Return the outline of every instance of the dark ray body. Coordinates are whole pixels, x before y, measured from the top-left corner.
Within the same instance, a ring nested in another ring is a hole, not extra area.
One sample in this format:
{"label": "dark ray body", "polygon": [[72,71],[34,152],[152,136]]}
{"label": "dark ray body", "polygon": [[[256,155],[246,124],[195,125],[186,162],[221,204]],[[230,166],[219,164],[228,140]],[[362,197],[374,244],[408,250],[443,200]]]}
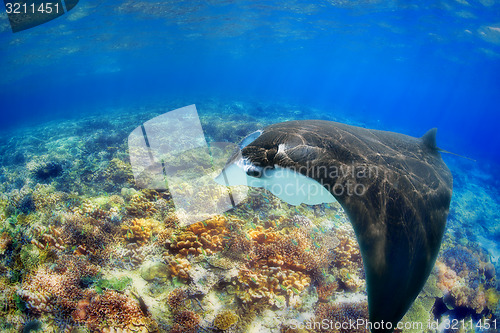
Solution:
{"label": "dark ray body", "polygon": [[[431,130],[420,139],[397,133],[366,129],[328,121],[311,120],[280,123],[265,128],[261,135],[242,149],[228,164],[241,157],[248,160],[254,168],[247,169],[247,174],[258,178],[260,171],[278,166],[294,170],[317,181],[330,191],[346,211],[354,228],[362,253],[366,274],[370,319],[372,323],[391,322],[394,327],[404,315],[421,290],[432,269],[439,250],[446,223],[452,192],[452,175],[442,159],[435,144],[435,130]],[[380,329],[373,332],[390,332],[392,329]],[[353,185],[358,186],[355,194]]]}

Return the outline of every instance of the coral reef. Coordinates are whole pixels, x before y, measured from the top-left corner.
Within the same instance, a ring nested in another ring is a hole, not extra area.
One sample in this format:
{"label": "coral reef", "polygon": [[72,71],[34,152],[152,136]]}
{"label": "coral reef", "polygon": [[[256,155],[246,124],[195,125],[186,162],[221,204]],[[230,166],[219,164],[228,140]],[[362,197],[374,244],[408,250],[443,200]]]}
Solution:
{"label": "coral reef", "polygon": [[263,260],[259,261],[254,269],[251,270],[241,269],[238,275],[238,281],[241,286],[240,290],[237,295],[245,303],[250,303],[262,300],[274,304],[275,296],[280,295],[290,298],[300,294],[306,288],[310,285],[311,280],[309,276],[301,272],[281,267],[280,263],[272,258],[269,260]]}
{"label": "coral reef", "polygon": [[[84,122],[70,121],[61,132],[49,126],[41,126],[36,132],[3,141],[0,147],[0,291],[0,331],[8,333],[38,330],[51,332],[237,332],[277,330],[283,332],[342,332],[346,330],[313,326],[325,320],[330,323],[367,318],[363,264],[355,235],[346,215],[338,203],[291,207],[264,189],[243,187],[246,199],[225,214],[214,216],[203,215],[206,208],[218,206],[228,196],[225,188],[195,192],[195,187],[187,182],[165,191],[135,188],[126,150],[126,137],[133,128],[129,116],[116,115],[112,120],[93,118]],[[492,235],[496,235],[495,214],[483,207],[479,215],[471,206],[455,205],[450,215],[449,226],[435,269],[403,321],[424,323],[451,318],[498,319],[500,315],[499,303],[498,254],[489,242],[483,242],[485,228]],[[190,171],[190,177],[208,174],[224,165],[233,150],[213,147],[212,161],[198,151],[172,161],[173,168],[181,167],[192,157],[201,157],[201,167]],[[202,120],[212,139],[242,138],[257,123],[243,124],[236,118],[228,119],[229,129],[210,116]],[[177,210],[171,195],[174,191],[185,194],[195,210],[189,215],[202,221],[181,227],[182,217],[188,213]],[[482,214],[481,229],[461,228]],[[131,118],[142,121],[165,111],[158,109]],[[298,319],[311,328],[297,328],[292,325]],[[494,201],[482,191],[481,196],[495,208]],[[236,102],[231,108],[241,111],[243,107]],[[213,180],[199,177],[199,185]],[[233,198],[237,197],[238,189],[232,187]],[[405,329],[403,333],[421,332]]]}
{"label": "coral reef", "polygon": [[174,258],[170,257],[166,259],[166,260],[168,264],[171,275],[179,278],[184,280],[188,280],[190,277],[189,272],[191,268],[191,264],[190,264],[189,260],[182,258]]}
{"label": "coral reef", "polygon": [[151,194],[150,192],[142,191],[136,193],[132,195],[129,202],[126,206],[127,213],[132,216],[139,217],[144,217],[151,216],[157,212],[154,202],[155,202],[155,198]]}
{"label": "coral reef", "polygon": [[145,245],[150,239],[154,235],[156,235],[159,229],[159,222],[153,219],[135,218],[128,224],[123,224],[121,228],[122,234],[124,238],[127,243],[136,243],[140,246]]}
{"label": "coral reef", "polygon": [[74,310],[78,301],[83,298],[84,292],[80,287],[81,279],[86,277],[95,276],[100,271],[98,267],[78,258],[66,256],[59,259],[56,266],[52,269],[46,265],[40,267],[26,278],[18,291],[18,295],[24,300],[30,310],[37,313],[54,311],[55,307],[69,313]]}
{"label": "coral reef", "polygon": [[342,268],[348,268],[352,270],[357,270],[362,268],[362,260],[358,245],[355,236],[353,232],[342,229],[336,229],[339,231],[336,234],[339,240],[339,244],[333,249],[334,257],[333,263],[335,267]]}
{"label": "coral reef", "polygon": [[176,288],[170,292],[167,298],[167,303],[169,307],[172,312],[177,312],[182,309],[184,308],[184,306],[185,302],[188,297],[188,296],[185,289],[181,288]]}
{"label": "coral reef", "polygon": [[229,231],[226,226],[228,220],[224,217],[219,215],[204,221],[195,223],[187,227],[186,230],[175,236],[175,241],[170,246],[170,250],[174,253],[178,253],[180,256],[185,257],[189,254],[195,255],[199,255],[203,253],[208,254],[213,254],[224,249]]}
{"label": "coral reef", "polygon": [[111,332],[117,332],[121,331],[132,332],[152,332],[156,331],[148,315],[144,313],[138,303],[131,298],[119,293],[115,291],[106,291],[102,294],[85,295],[90,296],[90,300],[85,300],[79,304],[81,306],[76,309],[73,317],[76,322],[84,322],[89,329],[94,331]]}
{"label": "coral reef", "polygon": [[67,246],[72,249],[75,254],[80,255],[89,255],[91,259],[99,260],[109,256],[110,245],[114,243],[119,230],[118,226],[112,222],[107,213],[100,209],[98,206],[87,203],[78,208],[75,212],[62,214],[61,238]]}
{"label": "coral reef", "polygon": [[12,244],[12,238],[8,233],[4,231],[0,236],[0,254],[3,254],[8,247],[8,246]]}
{"label": "coral reef", "polygon": [[188,310],[184,310],[176,313],[173,320],[174,324],[169,333],[194,333],[198,331],[201,319],[197,314],[193,312]]}
{"label": "coral reef", "polygon": [[64,241],[61,236],[63,231],[62,228],[55,228],[54,226],[50,226],[47,231],[40,227],[36,229],[36,232],[38,240],[34,238],[30,242],[41,250],[47,249],[51,249],[64,250],[66,245]]}
{"label": "coral reef", "polygon": [[318,301],[321,302],[328,302],[334,293],[338,288],[338,284],[335,280],[335,282],[324,282],[322,281],[317,288],[318,297]]}
{"label": "coral reef", "polygon": [[436,284],[444,294],[444,302],[450,308],[459,307],[468,308],[479,314],[486,310],[492,314],[496,309],[498,304],[493,304],[487,299],[495,299],[498,292],[494,282],[496,278],[492,269],[488,271],[489,263],[485,261],[488,259],[481,250],[476,248],[466,248],[460,245],[447,248],[443,252],[443,260],[436,263],[437,273],[438,279]]}
{"label": "coral reef", "polygon": [[238,322],[239,318],[233,311],[227,310],[216,315],[216,316],[213,321],[213,325],[218,329],[223,331],[227,330]]}
{"label": "coral reef", "polygon": [[50,179],[51,178],[57,177],[62,174],[63,170],[62,164],[55,161],[48,161],[48,162],[41,164],[39,164],[32,168],[32,172],[36,178],[42,181],[46,181]]}
{"label": "coral reef", "polygon": [[[338,325],[344,323],[355,322],[358,320],[368,321],[368,308],[366,302],[340,302],[338,303],[320,303],[315,310],[315,317],[313,321],[310,325],[312,327],[318,332],[342,332],[365,333],[369,333],[369,329],[366,329],[365,325],[355,326],[355,328]],[[327,325],[319,325],[322,323],[327,323]]]}

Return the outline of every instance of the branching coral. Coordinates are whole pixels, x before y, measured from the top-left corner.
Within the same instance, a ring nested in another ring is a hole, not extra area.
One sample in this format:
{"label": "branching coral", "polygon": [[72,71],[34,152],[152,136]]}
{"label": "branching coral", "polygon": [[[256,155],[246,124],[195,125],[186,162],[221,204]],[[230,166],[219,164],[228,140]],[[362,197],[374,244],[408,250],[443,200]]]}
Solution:
{"label": "branching coral", "polygon": [[[342,325],[343,323],[358,322],[358,320],[362,320],[366,323],[368,320],[368,307],[366,302],[342,302],[340,303],[320,303],[315,310],[315,314],[316,316],[311,326],[317,328],[319,332],[331,332],[333,331],[341,333],[347,332],[358,333],[369,333],[369,331],[366,327],[366,325],[355,325],[354,327],[350,326]],[[327,323],[327,325],[318,325],[312,326],[316,323]]]}
{"label": "branching coral", "polygon": [[319,302],[328,302],[330,298],[338,288],[338,283],[336,282],[326,282],[322,281],[317,288],[318,298]]}
{"label": "branching coral", "polygon": [[194,333],[198,331],[201,319],[197,314],[189,310],[185,310],[178,313],[174,316],[174,326],[171,328],[170,333]]}
{"label": "branching coral", "polygon": [[305,271],[312,271],[327,267],[331,261],[333,257],[330,250],[336,245],[337,241],[333,236],[305,228],[295,230],[288,235],[281,237],[267,246],[260,246],[256,243],[256,250],[258,257],[263,258],[271,257],[283,261],[283,265],[294,270]]}
{"label": "branching coral", "polygon": [[182,309],[184,308],[185,302],[188,296],[185,289],[181,288],[176,288],[170,292],[167,298],[167,303],[169,307],[172,312],[177,312]]}
{"label": "branching coral", "polygon": [[[153,332],[149,328],[151,324],[151,320],[136,301],[129,297],[115,291],[107,290],[102,295],[96,294],[91,294],[86,296],[91,296],[88,304],[84,301],[83,305],[84,309],[84,314],[80,313],[79,317],[74,316],[75,319],[80,318],[92,331],[113,332],[118,332],[122,331],[129,332]],[[76,309],[75,311],[80,311],[83,309]]]}
{"label": "branching coral", "polygon": [[84,255],[91,255],[91,258],[101,259],[107,256],[109,249],[108,245],[114,242],[114,240],[119,231],[119,227],[107,219],[97,219],[89,215],[86,216],[79,213],[66,213],[62,215],[63,224],[61,237],[68,246],[72,248],[75,254]]}
{"label": "branching coral", "polygon": [[17,293],[26,303],[30,310],[36,313],[60,311],[67,318],[71,317],[76,323],[84,324],[93,331],[112,332],[116,330],[139,332],[152,332],[148,327],[151,322],[149,316],[134,299],[113,290],[106,290],[99,294],[92,288],[85,288],[84,279],[95,277],[100,267],[89,264],[77,257],[66,256],[61,259],[54,269],[45,266],[38,269],[26,279]]}
{"label": "branching coral", "polygon": [[57,265],[53,270],[46,266],[41,267],[31,274],[25,279],[21,288],[19,289],[18,294],[27,304],[30,309],[35,312],[44,312],[51,311],[56,306],[64,311],[71,312],[75,308],[77,303],[83,296],[83,291],[80,287],[81,278],[96,275],[100,269],[97,266],[89,264],[82,260],[66,256],[60,259]]}
{"label": "branching coral", "polygon": [[35,208],[39,211],[46,209],[51,209],[55,208],[59,206],[64,202],[65,194],[62,192],[57,192],[52,186],[43,184],[37,184],[34,189],[32,196],[32,198]]}

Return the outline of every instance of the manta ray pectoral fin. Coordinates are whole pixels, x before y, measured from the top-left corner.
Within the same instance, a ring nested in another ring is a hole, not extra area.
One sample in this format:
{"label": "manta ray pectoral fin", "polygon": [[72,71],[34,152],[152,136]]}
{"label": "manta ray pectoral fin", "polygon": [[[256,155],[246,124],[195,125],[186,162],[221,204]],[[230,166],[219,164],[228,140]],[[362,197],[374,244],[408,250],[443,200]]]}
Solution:
{"label": "manta ray pectoral fin", "polygon": [[[452,175],[438,153],[435,139],[437,130],[433,129],[419,139],[396,133],[372,130],[332,122],[311,120],[286,122],[269,126],[252,142],[244,146],[239,157],[230,159],[226,167],[229,174],[240,182],[243,178],[248,185],[271,189],[272,185],[288,186],[290,182],[278,182],[276,175],[255,178],[245,172],[236,170],[238,158],[250,165],[257,165],[265,170],[267,166],[275,170],[288,170],[302,175],[304,181],[310,181],[329,191],[329,200],[334,197],[344,208],[354,228],[363,259],[367,284],[370,326],[372,332],[392,332],[411,305],[424,285],[434,265],[444,232],[452,191]],[[309,195],[306,200],[298,195],[280,196],[290,204],[331,202]],[[354,183],[361,191],[347,191]]]}

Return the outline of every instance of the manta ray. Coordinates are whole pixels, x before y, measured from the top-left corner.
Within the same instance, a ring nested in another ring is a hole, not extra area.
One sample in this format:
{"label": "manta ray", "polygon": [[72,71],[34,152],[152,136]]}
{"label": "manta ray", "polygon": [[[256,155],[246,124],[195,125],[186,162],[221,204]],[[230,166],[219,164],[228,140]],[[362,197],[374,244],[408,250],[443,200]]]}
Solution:
{"label": "manta ray", "polygon": [[452,194],[452,174],[441,158],[440,150],[436,145],[436,129],[430,129],[421,139],[393,132],[361,128],[336,122],[317,120],[280,122],[250,135],[242,141],[240,148],[228,161],[216,181],[225,185],[246,185],[266,188],[290,204],[315,204],[338,201],[344,209],[353,226],[363,259],[367,285],[369,319],[372,324],[372,332],[392,332],[418,295],[432,270],[441,244]]}

